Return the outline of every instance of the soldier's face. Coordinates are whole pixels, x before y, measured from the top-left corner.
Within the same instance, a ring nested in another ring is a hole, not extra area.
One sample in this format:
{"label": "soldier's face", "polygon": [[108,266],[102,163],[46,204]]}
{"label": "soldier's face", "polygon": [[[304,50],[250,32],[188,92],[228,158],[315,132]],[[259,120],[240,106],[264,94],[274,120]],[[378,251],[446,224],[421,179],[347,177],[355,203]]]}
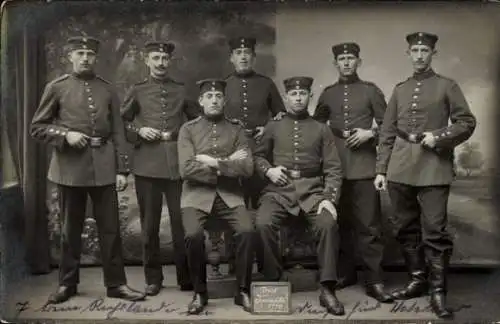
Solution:
{"label": "soldier's face", "polygon": [[203,108],[205,115],[210,116],[214,116],[222,114],[225,101],[224,93],[220,91],[206,91],[200,96],[199,101],[200,104]]}
{"label": "soldier's face", "polygon": [[167,72],[167,69],[170,63],[171,58],[170,54],[162,52],[153,52],[148,53],[146,60],[146,64],[149,68],[151,76],[161,77],[165,76]]}
{"label": "soldier's face", "polygon": [[411,60],[413,67],[416,72],[421,72],[427,70],[430,66],[432,61],[433,55],[437,52],[430,47],[426,45],[417,45],[419,44],[410,46],[407,52]]}
{"label": "soldier's face", "polygon": [[352,54],[341,54],[339,55],[338,55],[334,63],[338,71],[341,76],[348,76],[352,75],[356,73],[357,69],[361,63],[361,61],[359,58]]}
{"label": "soldier's face", "polygon": [[89,72],[93,71],[96,61],[96,54],[94,51],[86,49],[79,49],[69,52],[69,61],[72,63],[74,72],[79,73]]}
{"label": "soldier's face", "polygon": [[234,68],[237,72],[246,72],[252,70],[254,66],[255,60],[255,54],[253,50],[249,48],[239,48],[235,49],[231,52],[230,59],[231,63],[233,64]]}
{"label": "soldier's face", "polygon": [[287,107],[290,112],[295,114],[300,113],[307,109],[310,98],[312,94],[308,90],[304,89],[293,89],[286,92],[286,97]]}

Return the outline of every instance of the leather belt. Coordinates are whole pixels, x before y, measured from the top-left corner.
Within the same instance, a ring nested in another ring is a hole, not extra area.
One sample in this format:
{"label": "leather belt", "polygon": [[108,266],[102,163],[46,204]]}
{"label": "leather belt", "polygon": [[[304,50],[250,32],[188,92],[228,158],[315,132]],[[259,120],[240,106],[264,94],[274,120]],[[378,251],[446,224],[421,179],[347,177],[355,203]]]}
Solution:
{"label": "leather belt", "polygon": [[356,130],[348,129],[342,130],[335,128],[330,127],[334,135],[339,138],[343,139],[347,139],[348,138],[356,132]]}
{"label": "leather belt", "polygon": [[94,148],[98,148],[106,144],[107,142],[107,138],[101,137],[88,137],[88,141],[89,147]]}
{"label": "leather belt", "polygon": [[177,141],[178,137],[178,133],[174,132],[161,132],[161,136],[160,140],[163,141]]}
{"label": "leather belt", "polygon": [[396,128],[396,134],[401,138],[407,141],[408,142],[415,144],[419,144],[423,139],[425,136],[421,133],[409,133],[402,130],[398,128]]}
{"label": "leather belt", "polygon": [[244,132],[247,137],[254,137],[254,136],[257,132],[257,128],[246,128],[245,127]]}
{"label": "leather belt", "polygon": [[290,178],[294,179],[307,178],[311,178],[318,177],[322,176],[322,173],[318,171],[314,170],[295,170],[291,169],[293,170],[286,170],[285,172]]}

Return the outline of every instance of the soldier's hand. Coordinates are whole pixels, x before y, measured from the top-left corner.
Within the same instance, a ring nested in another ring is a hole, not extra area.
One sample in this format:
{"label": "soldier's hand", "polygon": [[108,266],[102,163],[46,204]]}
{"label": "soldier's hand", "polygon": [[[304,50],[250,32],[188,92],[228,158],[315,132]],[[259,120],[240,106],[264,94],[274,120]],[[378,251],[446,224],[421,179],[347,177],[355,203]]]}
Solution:
{"label": "soldier's hand", "polygon": [[217,163],[218,163],[216,159],[208,155],[204,154],[200,154],[195,156],[195,159],[200,162],[208,166],[212,167],[216,167]]}
{"label": "soldier's hand", "polygon": [[120,174],[116,176],[116,187],[117,191],[124,191],[126,188],[128,184],[126,176]]}
{"label": "soldier's hand", "polygon": [[244,159],[248,157],[248,153],[246,149],[240,149],[233,153],[229,156],[229,160],[240,160]]}
{"label": "soldier's hand", "polygon": [[375,179],[374,181],[374,185],[377,191],[385,191],[387,187],[387,183],[386,176],[381,174],[378,174]]}
{"label": "soldier's hand", "polygon": [[82,148],[86,146],[88,141],[88,136],[82,133],[75,131],[69,131],[66,135],[66,140],[70,146],[78,148]]}
{"label": "soldier's hand", "polygon": [[286,112],[281,111],[279,112],[275,115],[273,119],[274,121],[278,121],[282,119],[286,114]]}
{"label": "soldier's hand", "polygon": [[334,220],[337,220],[338,215],[335,207],[331,201],[324,199],[326,200],[321,201],[318,207],[317,214],[320,215],[324,208],[325,209],[333,216]]}
{"label": "soldier's hand", "polygon": [[421,142],[421,145],[425,146],[432,149],[433,148],[435,147],[436,143],[436,138],[432,133],[428,132],[425,132],[423,133],[424,137]]}
{"label": "soldier's hand", "polygon": [[283,186],[289,183],[289,180],[287,175],[285,174],[286,168],[282,166],[276,166],[278,167],[271,168],[266,172],[266,176],[270,179],[270,181],[277,185],[282,186]]}
{"label": "soldier's hand", "polygon": [[263,136],[264,132],[264,127],[258,126],[260,127],[256,127],[256,132],[253,139],[258,140]]}
{"label": "soldier's hand", "polygon": [[161,133],[159,130],[149,127],[141,127],[139,130],[139,136],[140,136],[144,139],[149,141],[153,141],[158,139],[161,137]]}
{"label": "soldier's hand", "polygon": [[346,146],[349,148],[356,148],[360,146],[362,144],[373,138],[374,135],[372,130],[368,130],[359,128],[355,128],[354,131],[355,131],[351,136],[346,139]]}

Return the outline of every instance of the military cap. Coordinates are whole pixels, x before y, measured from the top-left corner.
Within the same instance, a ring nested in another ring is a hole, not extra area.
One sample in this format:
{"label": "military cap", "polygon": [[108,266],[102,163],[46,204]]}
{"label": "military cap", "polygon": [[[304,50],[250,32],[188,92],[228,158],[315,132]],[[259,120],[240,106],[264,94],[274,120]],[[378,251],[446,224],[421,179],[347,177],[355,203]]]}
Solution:
{"label": "military cap", "polygon": [[237,37],[229,40],[229,44],[230,50],[233,50],[239,48],[249,48],[253,50],[255,49],[256,43],[256,38],[252,37]]}
{"label": "military cap", "polygon": [[68,39],[67,42],[69,46],[70,50],[88,49],[93,51],[97,53],[99,48],[100,42],[98,39],[92,37],[84,36],[76,36]]}
{"label": "military cap", "polygon": [[352,42],[346,42],[348,43],[343,43],[337,44],[332,46],[332,51],[334,55],[335,58],[342,54],[352,54],[356,56],[357,57],[359,57],[360,50],[360,46],[356,43]]}
{"label": "military cap", "polygon": [[224,80],[216,79],[203,79],[205,80],[201,80],[196,83],[199,86],[200,90],[200,95],[208,91],[220,91],[224,93],[225,93],[226,82]]}
{"label": "military cap", "polygon": [[297,77],[292,77],[288,78],[283,81],[285,88],[286,92],[287,92],[294,89],[304,89],[310,91],[314,79],[310,77],[304,76],[295,76]]}
{"label": "military cap", "polygon": [[174,44],[170,42],[152,41],[148,41],[145,45],[145,49],[146,53],[155,52],[163,52],[171,55],[175,48]]}
{"label": "military cap", "polygon": [[406,36],[406,39],[410,46],[413,45],[426,45],[432,48],[434,48],[436,43],[438,40],[438,36],[434,34],[423,32],[414,32],[416,33],[411,33]]}

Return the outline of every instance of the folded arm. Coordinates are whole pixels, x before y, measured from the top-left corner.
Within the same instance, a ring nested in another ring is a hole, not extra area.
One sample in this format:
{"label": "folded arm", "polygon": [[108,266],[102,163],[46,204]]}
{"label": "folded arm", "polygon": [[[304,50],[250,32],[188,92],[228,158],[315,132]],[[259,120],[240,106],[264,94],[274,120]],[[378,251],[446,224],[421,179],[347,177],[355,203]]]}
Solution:
{"label": "folded arm", "polygon": [[190,130],[185,123],[181,128],[179,133],[178,144],[179,165],[181,177],[185,180],[190,180],[208,184],[217,184],[217,170],[197,160]]}
{"label": "folded arm", "polygon": [[256,148],[254,152],[254,158],[255,168],[258,175],[263,179],[267,179],[266,174],[269,169],[273,167],[272,163],[270,161],[269,157],[272,153],[273,147],[273,143],[274,123],[270,122],[266,127],[263,135]]}
{"label": "folded arm", "polygon": [[233,159],[229,158],[218,160],[218,169],[221,175],[231,177],[251,177],[253,173],[254,169],[254,163],[252,153],[249,148],[248,141],[246,137],[242,128],[240,128],[237,134],[236,143],[235,148],[236,146],[235,152],[242,151],[246,153],[246,157],[239,159]]}

